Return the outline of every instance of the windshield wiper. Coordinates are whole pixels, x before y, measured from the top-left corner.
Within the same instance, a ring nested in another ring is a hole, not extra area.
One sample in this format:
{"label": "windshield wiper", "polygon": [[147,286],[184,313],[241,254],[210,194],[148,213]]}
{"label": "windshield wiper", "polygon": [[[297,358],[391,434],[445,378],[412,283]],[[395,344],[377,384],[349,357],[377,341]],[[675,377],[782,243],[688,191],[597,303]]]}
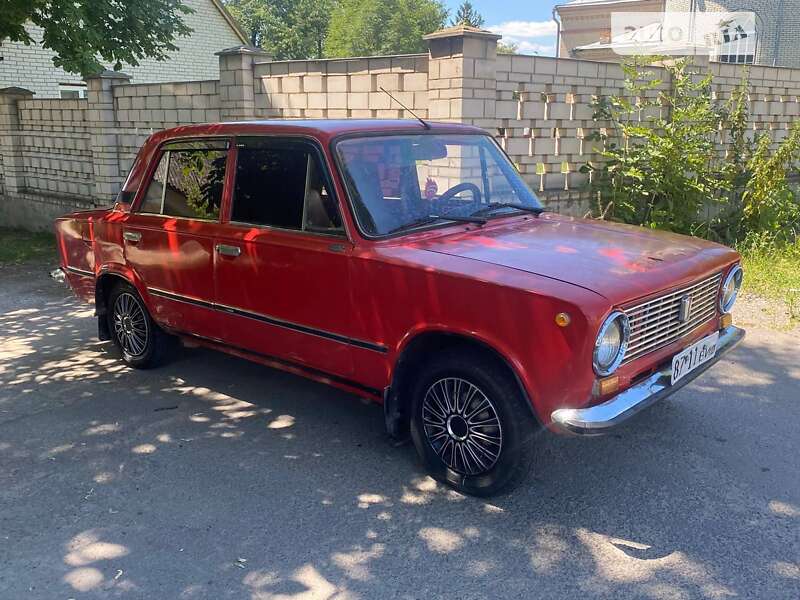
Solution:
{"label": "windshield wiper", "polygon": [[537,215],[537,216],[544,212],[544,209],[538,207],[502,202],[491,202],[479,210],[472,213],[473,216],[478,215],[487,214],[496,210],[505,208],[509,208],[524,212],[528,212]]}
{"label": "windshield wiper", "polygon": [[472,215],[468,216],[452,215],[445,214],[441,215],[432,214],[415,220],[390,230],[385,234],[388,235],[415,228],[441,220],[445,220],[457,222],[473,223],[481,225],[486,224],[487,220],[478,216]]}

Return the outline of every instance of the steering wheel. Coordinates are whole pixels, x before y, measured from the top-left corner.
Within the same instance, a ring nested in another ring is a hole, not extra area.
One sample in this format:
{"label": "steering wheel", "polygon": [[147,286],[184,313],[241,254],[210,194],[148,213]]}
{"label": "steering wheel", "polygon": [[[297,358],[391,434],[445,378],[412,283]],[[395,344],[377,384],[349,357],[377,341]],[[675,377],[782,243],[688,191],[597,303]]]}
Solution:
{"label": "steering wheel", "polygon": [[480,203],[481,199],[481,192],[477,185],[469,182],[462,182],[452,187],[446,191],[438,198],[437,202],[445,202],[451,199],[458,194],[464,191],[469,190],[473,195],[473,199],[475,203]]}

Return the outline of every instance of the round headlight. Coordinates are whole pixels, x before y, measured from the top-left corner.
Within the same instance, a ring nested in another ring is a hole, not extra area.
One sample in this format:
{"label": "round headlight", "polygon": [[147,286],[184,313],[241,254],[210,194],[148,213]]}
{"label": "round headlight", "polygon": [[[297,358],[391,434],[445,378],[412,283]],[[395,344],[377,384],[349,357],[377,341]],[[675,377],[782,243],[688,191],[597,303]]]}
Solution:
{"label": "round headlight", "polygon": [[625,314],[616,311],[607,317],[600,329],[595,344],[593,358],[593,366],[596,373],[602,376],[610,375],[618,368],[624,357],[628,342],[630,332],[628,318]]}
{"label": "round headlight", "polygon": [[719,304],[721,312],[725,313],[730,312],[737,298],[739,290],[741,286],[743,275],[743,270],[739,265],[735,265],[730,271],[725,279],[720,292]]}

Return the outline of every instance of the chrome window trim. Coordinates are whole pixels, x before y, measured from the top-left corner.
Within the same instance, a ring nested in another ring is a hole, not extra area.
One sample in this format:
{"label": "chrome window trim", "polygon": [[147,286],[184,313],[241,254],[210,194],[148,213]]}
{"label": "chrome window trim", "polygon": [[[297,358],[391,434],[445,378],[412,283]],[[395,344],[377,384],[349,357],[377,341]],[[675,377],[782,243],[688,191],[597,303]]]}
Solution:
{"label": "chrome window trim", "polygon": [[271,225],[259,224],[231,220],[225,224],[237,227],[244,227],[253,228],[270,231],[271,230],[294,234],[320,236],[339,240],[344,239],[350,241],[343,229],[337,230],[337,233],[328,233],[312,230],[305,230],[289,228],[285,228]]}
{"label": "chrome window trim", "polygon": [[728,313],[733,307],[737,299],[741,287],[741,283],[736,289],[728,305],[727,306],[723,305],[723,293],[727,285],[736,274],[741,273],[743,278],[743,270],[740,264],[736,264],[733,268],[731,268],[728,274],[723,281],[718,296],[719,300],[718,304],[719,308],[722,313]]}
{"label": "chrome window trim", "polygon": [[[628,316],[623,311],[615,310],[605,319],[598,332],[595,342],[592,359],[593,366],[595,373],[601,376],[607,376],[613,374],[619,367],[624,359],[630,336],[630,328]],[[622,338],[619,350],[612,364],[603,369],[597,362],[597,352],[600,340],[602,339],[608,329],[617,319],[621,319],[622,334]]]}

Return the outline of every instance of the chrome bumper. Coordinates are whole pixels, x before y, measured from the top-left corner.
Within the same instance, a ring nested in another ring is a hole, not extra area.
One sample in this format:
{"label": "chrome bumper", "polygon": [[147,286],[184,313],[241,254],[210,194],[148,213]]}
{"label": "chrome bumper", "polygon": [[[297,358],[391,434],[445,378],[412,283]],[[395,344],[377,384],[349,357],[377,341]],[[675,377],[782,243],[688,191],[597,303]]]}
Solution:
{"label": "chrome bumper", "polygon": [[678,381],[675,385],[671,385],[671,360],[663,365],[659,371],[601,404],[581,409],[559,409],[553,412],[551,416],[554,425],[566,432],[583,435],[599,435],[622,423],[645,408],[675,392],[702,374],[736,346],[744,338],[745,330],[730,325],[727,329],[721,330],[716,354],[713,359],[705,363]]}

